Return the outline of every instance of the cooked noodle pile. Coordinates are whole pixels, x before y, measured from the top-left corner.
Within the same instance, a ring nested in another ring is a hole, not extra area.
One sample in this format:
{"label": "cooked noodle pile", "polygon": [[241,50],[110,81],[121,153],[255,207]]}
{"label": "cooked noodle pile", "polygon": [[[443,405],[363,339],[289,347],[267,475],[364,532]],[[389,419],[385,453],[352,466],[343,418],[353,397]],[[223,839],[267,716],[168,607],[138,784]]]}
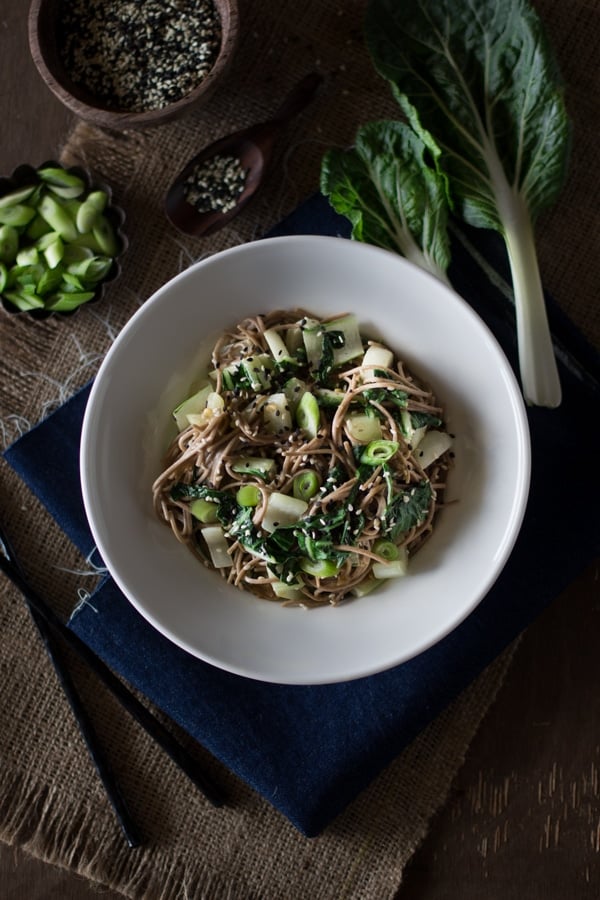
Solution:
{"label": "cooked noodle pile", "polygon": [[[363,353],[373,344],[364,340],[360,354],[340,365],[334,359],[347,338],[332,319],[319,319],[299,309],[248,318],[218,340],[212,352],[212,368],[200,407],[168,448],[162,473],[152,486],[156,513],[207,566],[214,567],[231,583],[265,598],[295,605],[336,604],[350,596],[366,594],[392,571],[402,575],[402,564],[417,551],[430,534],[452,454],[448,440],[425,460],[425,434],[443,435],[443,412],[431,391],[416,380],[395,357],[389,367],[363,365]],[[304,332],[309,331],[320,347],[318,365],[306,356]],[[287,349],[274,352],[264,333],[279,335]],[[309,393],[308,420],[298,405],[304,394]],[[214,554],[208,543],[208,527],[220,543]],[[316,426],[309,419],[314,397],[318,403]],[[297,513],[289,512],[287,499],[295,498]]]}

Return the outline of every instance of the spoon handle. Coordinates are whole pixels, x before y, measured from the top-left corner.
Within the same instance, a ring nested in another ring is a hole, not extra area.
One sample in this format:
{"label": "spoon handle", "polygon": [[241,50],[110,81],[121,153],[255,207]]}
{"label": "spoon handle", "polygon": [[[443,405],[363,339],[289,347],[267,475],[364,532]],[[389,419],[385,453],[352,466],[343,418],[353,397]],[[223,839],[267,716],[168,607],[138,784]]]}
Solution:
{"label": "spoon handle", "polygon": [[284,124],[304,109],[313,98],[317,89],[323,81],[323,77],[317,73],[311,73],[303,78],[290,92],[274,115],[272,121],[278,124]]}

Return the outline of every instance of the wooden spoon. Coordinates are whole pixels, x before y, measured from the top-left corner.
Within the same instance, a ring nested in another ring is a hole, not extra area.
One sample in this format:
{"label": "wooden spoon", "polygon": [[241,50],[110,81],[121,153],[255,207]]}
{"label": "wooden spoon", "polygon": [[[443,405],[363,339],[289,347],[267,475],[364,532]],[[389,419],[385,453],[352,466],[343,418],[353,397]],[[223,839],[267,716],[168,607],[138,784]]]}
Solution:
{"label": "wooden spoon", "polygon": [[[184,233],[198,237],[209,235],[222,227],[239,214],[263,183],[277,138],[284,126],[310,102],[323,79],[318,73],[312,73],[304,78],[289,94],[272,119],[224,137],[211,144],[193,157],[177,177],[168,191],[165,202],[165,210],[168,218],[177,229]],[[238,158],[246,174],[243,190],[237,199],[235,206],[225,212],[218,209],[200,212],[185,199],[184,183],[198,166],[217,156]]]}

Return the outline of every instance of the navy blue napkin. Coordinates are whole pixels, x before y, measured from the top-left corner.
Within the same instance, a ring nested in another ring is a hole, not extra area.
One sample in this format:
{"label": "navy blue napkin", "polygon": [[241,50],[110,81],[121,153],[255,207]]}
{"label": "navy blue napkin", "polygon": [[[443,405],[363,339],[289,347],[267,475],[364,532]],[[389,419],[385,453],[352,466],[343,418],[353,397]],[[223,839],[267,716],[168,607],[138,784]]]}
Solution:
{"label": "navy blue napkin", "polygon": [[[598,552],[600,541],[600,480],[597,476],[598,438],[599,359],[548,297],[551,321],[556,336],[564,401],[558,410],[533,408],[528,411],[533,453],[531,492],[523,527],[507,566],[481,604],[454,632],[420,656],[387,672],[341,684],[303,687],[262,683],[223,672],[188,655],[157,633],[131,606],[108,577],[73,616],[69,625],[110,665],[279,810],[305,835],[316,835],[585,568]],[[6,458],[86,557],[94,550],[79,490],[78,455],[80,429],[88,394],[87,387],[6,451]],[[460,240],[455,247],[450,280],[495,332],[511,363],[516,367],[516,344],[511,308]],[[319,194],[309,200],[270,234],[316,233],[348,236],[348,226]],[[467,232],[485,263],[508,280],[503,244],[492,232]]]}

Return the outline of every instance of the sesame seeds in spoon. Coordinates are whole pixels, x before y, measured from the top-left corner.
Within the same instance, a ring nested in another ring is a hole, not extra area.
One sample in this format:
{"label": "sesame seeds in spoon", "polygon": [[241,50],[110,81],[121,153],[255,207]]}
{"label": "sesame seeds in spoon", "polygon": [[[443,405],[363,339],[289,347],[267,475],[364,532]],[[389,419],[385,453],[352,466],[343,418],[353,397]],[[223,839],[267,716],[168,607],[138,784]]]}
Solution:
{"label": "sesame seeds in spoon", "polygon": [[165,210],[168,218],[179,231],[198,237],[209,235],[224,226],[244,208],[263,183],[277,138],[285,124],[310,102],[323,79],[320,75],[314,73],[305,77],[290,93],[273,118],[219,139],[192,158],[176,178],[166,195]]}

